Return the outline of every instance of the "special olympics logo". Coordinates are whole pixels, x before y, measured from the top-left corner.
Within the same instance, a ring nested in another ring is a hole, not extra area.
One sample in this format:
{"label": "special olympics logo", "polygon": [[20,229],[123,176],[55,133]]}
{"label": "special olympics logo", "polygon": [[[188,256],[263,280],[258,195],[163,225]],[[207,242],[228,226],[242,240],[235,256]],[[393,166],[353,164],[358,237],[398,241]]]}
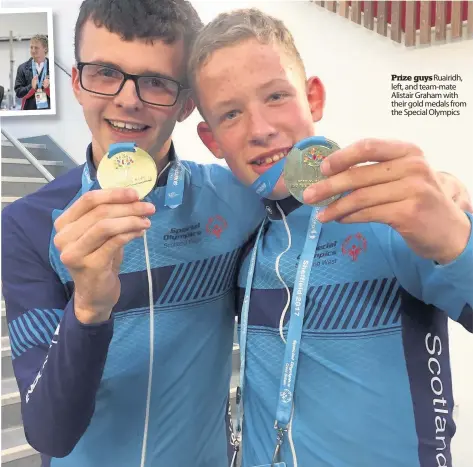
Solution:
{"label": "special olympics logo", "polygon": [[217,215],[209,218],[206,228],[207,233],[214,235],[219,239],[220,238],[222,233],[227,227],[227,223],[225,219],[221,216]]}
{"label": "special olympics logo", "polygon": [[325,157],[324,156],[320,151],[321,150],[315,147],[311,147],[308,152],[304,155],[303,159],[305,164],[312,167],[318,167]]}
{"label": "special olympics logo", "polygon": [[367,242],[365,238],[360,232],[355,235],[349,235],[343,243],[342,248],[342,253],[351,257],[352,261],[357,261],[358,258],[361,252],[365,251],[367,248]]}
{"label": "special olympics logo", "polygon": [[127,153],[120,153],[114,157],[114,161],[115,167],[116,169],[129,168],[134,162],[134,158],[131,154]]}
{"label": "special olympics logo", "polygon": [[287,403],[291,402],[292,398],[292,394],[290,390],[288,389],[284,389],[280,394],[281,399],[283,403]]}

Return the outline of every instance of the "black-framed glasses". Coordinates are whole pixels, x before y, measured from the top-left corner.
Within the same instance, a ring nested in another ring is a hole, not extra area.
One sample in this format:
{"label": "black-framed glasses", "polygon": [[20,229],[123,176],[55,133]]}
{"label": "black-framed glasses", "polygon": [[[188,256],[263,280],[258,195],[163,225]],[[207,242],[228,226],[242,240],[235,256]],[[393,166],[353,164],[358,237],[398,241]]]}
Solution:
{"label": "black-framed glasses", "polygon": [[107,96],[114,96],[120,93],[126,81],[131,79],[135,84],[135,88],[138,96],[142,102],[153,105],[160,106],[174,106],[178,99],[181,91],[189,89],[177,81],[161,75],[157,74],[146,76],[129,74],[110,66],[94,63],[79,62],[77,65],[79,72],[80,83],[83,89],[96,94]]}

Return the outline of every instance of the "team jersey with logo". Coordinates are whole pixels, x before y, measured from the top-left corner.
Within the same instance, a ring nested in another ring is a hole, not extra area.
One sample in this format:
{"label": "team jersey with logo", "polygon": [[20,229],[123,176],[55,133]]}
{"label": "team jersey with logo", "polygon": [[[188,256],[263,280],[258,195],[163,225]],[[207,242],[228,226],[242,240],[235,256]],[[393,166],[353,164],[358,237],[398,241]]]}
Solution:
{"label": "team jersey with logo", "polygon": [[[332,222],[323,225],[309,280],[295,389],[292,425],[282,447],[282,459],[290,467],[419,467],[452,466],[450,443],[455,431],[447,322],[449,317],[473,332],[473,241],[471,236],[466,250],[452,263],[443,265],[415,256],[397,232],[383,224],[343,224]],[[249,310],[245,376],[243,442],[243,467],[270,464],[276,442],[275,422],[285,347],[280,335],[280,318],[287,307],[281,330],[286,339],[290,312],[289,299],[292,294],[299,259],[305,240],[311,209],[289,198],[278,204],[268,203],[269,220],[259,244]],[[240,298],[242,300],[251,255],[246,256],[239,278]]]}
{"label": "team jersey with logo", "polygon": [[[120,271],[121,295],[109,321],[95,325],[82,325],[74,315],[73,280],[61,261],[54,243],[54,220],[82,194],[83,167],[79,167],[4,209],[2,213],[2,279],[14,369],[21,396],[23,422],[28,442],[42,454],[43,466],[64,467],[140,467],[149,369],[150,335],[149,293],[143,239],[137,239],[126,245]],[[225,417],[229,387],[235,306],[236,269],[242,246],[264,217],[264,208],[258,197],[238,182],[227,168],[216,165],[202,165],[182,160],[185,171],[184,203],[173,209],[164,206],[167,171],[160,176],[157,187],[146,199],[157,206],[147,234],[155,309],[154,364],[147,445],[146,466],[221,467],[228,465]],[[89,146],[86,163],[92,182],[96,175]]]}

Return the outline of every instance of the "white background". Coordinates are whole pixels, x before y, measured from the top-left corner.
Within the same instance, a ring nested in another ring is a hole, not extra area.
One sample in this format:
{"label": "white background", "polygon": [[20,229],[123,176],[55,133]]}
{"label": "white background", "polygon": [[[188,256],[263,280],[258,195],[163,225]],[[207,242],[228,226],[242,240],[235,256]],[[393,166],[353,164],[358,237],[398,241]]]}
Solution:
{"label": "white background", "polygon": [[[222,11],[238,7],[255,6],[284,20],[294,36],[309,75],[318,75],[326,85],[327,103],[324,119],[316,128],[316,132],[336,141],[342,146],[361,138],[374,137],[401,139],[418,144],[434,168],[451,172],[462,180],[473,194],[473,40],[466,40],[429,47],[409,49],[306,1],[242,2],[217,2],[193,1],[205,23]],[[434,74],[461,74],[463,81],[458,88],[461,98],[469,104],[460,117],[391,117],[391,74],[428,75]],[[77,162],[83,162],[85,149],[91,137],[83,119],[80,106],[76,103],[70,88],[70,78],[56,68],[57,116],[15,118],[3,119],[2,124],[16,137],[50,134]],[[471,368],[473,357],[473,336],[452,322],[450,335],[455,397],[457,405],[457,432],[453,444],[455,467],[470,467],[473,463],[473,445],[471,438],[473,431],[473,378]],[[33,1],[3,0],[3,7],[52,7],[54,13],[55,57],[69,69],[73,64],[73,31],[80,1]],[[209,163],[214,159],[197,137],[196,126],[200,118],[196,111],[187,121],[177,126],[175,133],[175,143],[180,157]]]}

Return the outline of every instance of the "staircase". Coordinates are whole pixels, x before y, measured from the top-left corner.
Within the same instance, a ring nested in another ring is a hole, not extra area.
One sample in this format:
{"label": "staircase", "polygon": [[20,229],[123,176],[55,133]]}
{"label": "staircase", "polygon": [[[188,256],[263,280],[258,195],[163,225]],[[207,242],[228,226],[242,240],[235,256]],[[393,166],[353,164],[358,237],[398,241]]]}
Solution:
{"label": "staircase", "polygon": [[[2,296],[1,307],[1,407],[2,412],[1,423],[1,467],[39,467],[41,463],[40,456],[32,447],[27,444],[24,434],[22,423],[19,391],[14,377],[5,311],[5,304]],[[2,167],[1,186],[1,199],[2,209],[15,200],[35,191],[48,182],[41,172],[34,166],[30,162],[19,149],[6,139],[1,139],[1,163]],[[21,142],[25,148],[55,177],[67,171],[76,165],[54,142],[50,137],[46,136],[22,139]]]}

